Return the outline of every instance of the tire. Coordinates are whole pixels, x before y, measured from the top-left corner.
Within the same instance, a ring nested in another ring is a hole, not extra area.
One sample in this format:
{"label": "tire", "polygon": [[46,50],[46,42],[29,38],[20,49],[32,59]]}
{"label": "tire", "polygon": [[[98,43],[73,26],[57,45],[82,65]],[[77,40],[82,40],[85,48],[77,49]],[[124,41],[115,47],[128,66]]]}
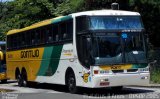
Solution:
{"label": "tire", "polygon": [[23,83],[22,78],[21,74],[18,74],[17,77],[18,86],[21,87],[23,86],[22,81]]}
{"label": "tire", "polygon": [[70,93],[74,94],[78,92],[78,89],[76,85],[76,81],[74,73],[70,73],[69,75],[68,73],[67,80],[67,86]]}
{"label": "tire", "polygon": [[21,73],[22,77],[22,85],[23,87],[27,87],[28,84],[26,83],[28,82],[27,79],[27,75],[26,71],[23,71],[22,69],[22,75]]}
{"label": "tire", "polygon": [[23,74],[19,74],[17,77],[18,86],[21,87],[26,87],[27,86],[27,82],[26,78]]}
{"label": "tire", "polygon": [[1,80],[1,83],[6,83],[7,81],[7,79],[3,79],[5,80]]}

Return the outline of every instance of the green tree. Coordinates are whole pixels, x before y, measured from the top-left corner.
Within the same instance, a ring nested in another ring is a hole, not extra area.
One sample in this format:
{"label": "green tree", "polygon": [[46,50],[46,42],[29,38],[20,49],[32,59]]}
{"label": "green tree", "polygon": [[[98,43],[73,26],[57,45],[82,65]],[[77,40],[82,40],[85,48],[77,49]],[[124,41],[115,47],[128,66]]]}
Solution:
{"label": "green tree", "polygon": [[160,1],[158,0],[130,0],[130,4],[129,2],[131,10],[136,11],[141,13],[145,28],[147,33],[148,33],[151,43],[156,47],[160,47],[160,41],[159,43],[160,37],[160,17],[159,19],[160,13]]}

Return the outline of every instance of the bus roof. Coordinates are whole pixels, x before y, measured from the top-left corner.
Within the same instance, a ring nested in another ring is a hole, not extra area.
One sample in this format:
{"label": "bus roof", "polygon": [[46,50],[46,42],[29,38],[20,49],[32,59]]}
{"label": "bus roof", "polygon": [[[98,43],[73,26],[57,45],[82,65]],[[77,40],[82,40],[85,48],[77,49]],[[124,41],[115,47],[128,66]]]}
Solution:
{"label": "bus roof", "polygon": [[20,29],[17,29],[11,30],[6,34],[9,35],[25,31],[37,28],[43,26],[58,22],[65,20],[69,18],[79,16],[86,15],[90,16],[97,15],[108,15],[112,16],[119,15],[125,15],[129,16],[128,15],[134,16],[138,16],[141,15],[137,12],[126,11],[118,10],[95,10],[91,11],[87,11],[75,13],[71,14],[67,16],[62,16],[50,19],[45,20],[34,24],[30,26]]}
{"label": "bus roof", "polygon": [[101,16],[105,15],[103,16],[107,15],[112,16],[118,15],[129,16],[137,16],[141,15],[137,12],[128,11],[116,10],[94,10],[92,11],[87,11],[75,13],[71,14],[71,15],[75,17],[78,16],[86,15],[90,16],[99,15],[103,15]]}
{"label": "bus roof", "polygon": [[6,34],[9,35],[21,32],[33,29],[43,26],[47,25],[58,22],[71,18],[71,16],[61,16],[54,18],[45,20],[31,25],[31,26],[26,27],[21,29],[17,29],[11,30]]}

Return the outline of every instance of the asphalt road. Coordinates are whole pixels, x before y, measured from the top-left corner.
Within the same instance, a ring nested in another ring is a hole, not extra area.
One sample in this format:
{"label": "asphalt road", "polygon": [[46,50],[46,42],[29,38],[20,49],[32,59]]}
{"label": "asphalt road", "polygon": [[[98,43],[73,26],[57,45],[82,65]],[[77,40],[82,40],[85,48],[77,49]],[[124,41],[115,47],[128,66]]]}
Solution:
{"label": "asphalt road", "polygon": [[[159,99],[160,97],[160,88],[155,88],[137,87],[126,87],[122,90],[120,91],[116,90],[112,90],[108,88],[106,89],[95,89],[81,88],[81,91],[77,94],[72,94],[68,93],[65,86],[49,84],[40,84],[34,85],[30,87],[18,87],[16,82],[15,81],[11,81],[6,84],[0,84],[0,91],[1,91],[0,95],[0,99],[137,99],[143,99],[148,98],[153,99]],[[4,88],[7,91],[6,89],[11,92],[4,92]]]}

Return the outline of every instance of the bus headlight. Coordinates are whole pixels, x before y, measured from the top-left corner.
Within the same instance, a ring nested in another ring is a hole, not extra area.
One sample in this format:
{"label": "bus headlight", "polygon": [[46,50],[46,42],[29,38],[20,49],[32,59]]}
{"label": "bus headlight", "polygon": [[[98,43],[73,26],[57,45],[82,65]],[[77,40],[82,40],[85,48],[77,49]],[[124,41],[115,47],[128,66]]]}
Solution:
{"label": "bus headlight", "polygon": [[107,78],[105,79],[101,79],[100,82],[108,82],[110,80]]}

